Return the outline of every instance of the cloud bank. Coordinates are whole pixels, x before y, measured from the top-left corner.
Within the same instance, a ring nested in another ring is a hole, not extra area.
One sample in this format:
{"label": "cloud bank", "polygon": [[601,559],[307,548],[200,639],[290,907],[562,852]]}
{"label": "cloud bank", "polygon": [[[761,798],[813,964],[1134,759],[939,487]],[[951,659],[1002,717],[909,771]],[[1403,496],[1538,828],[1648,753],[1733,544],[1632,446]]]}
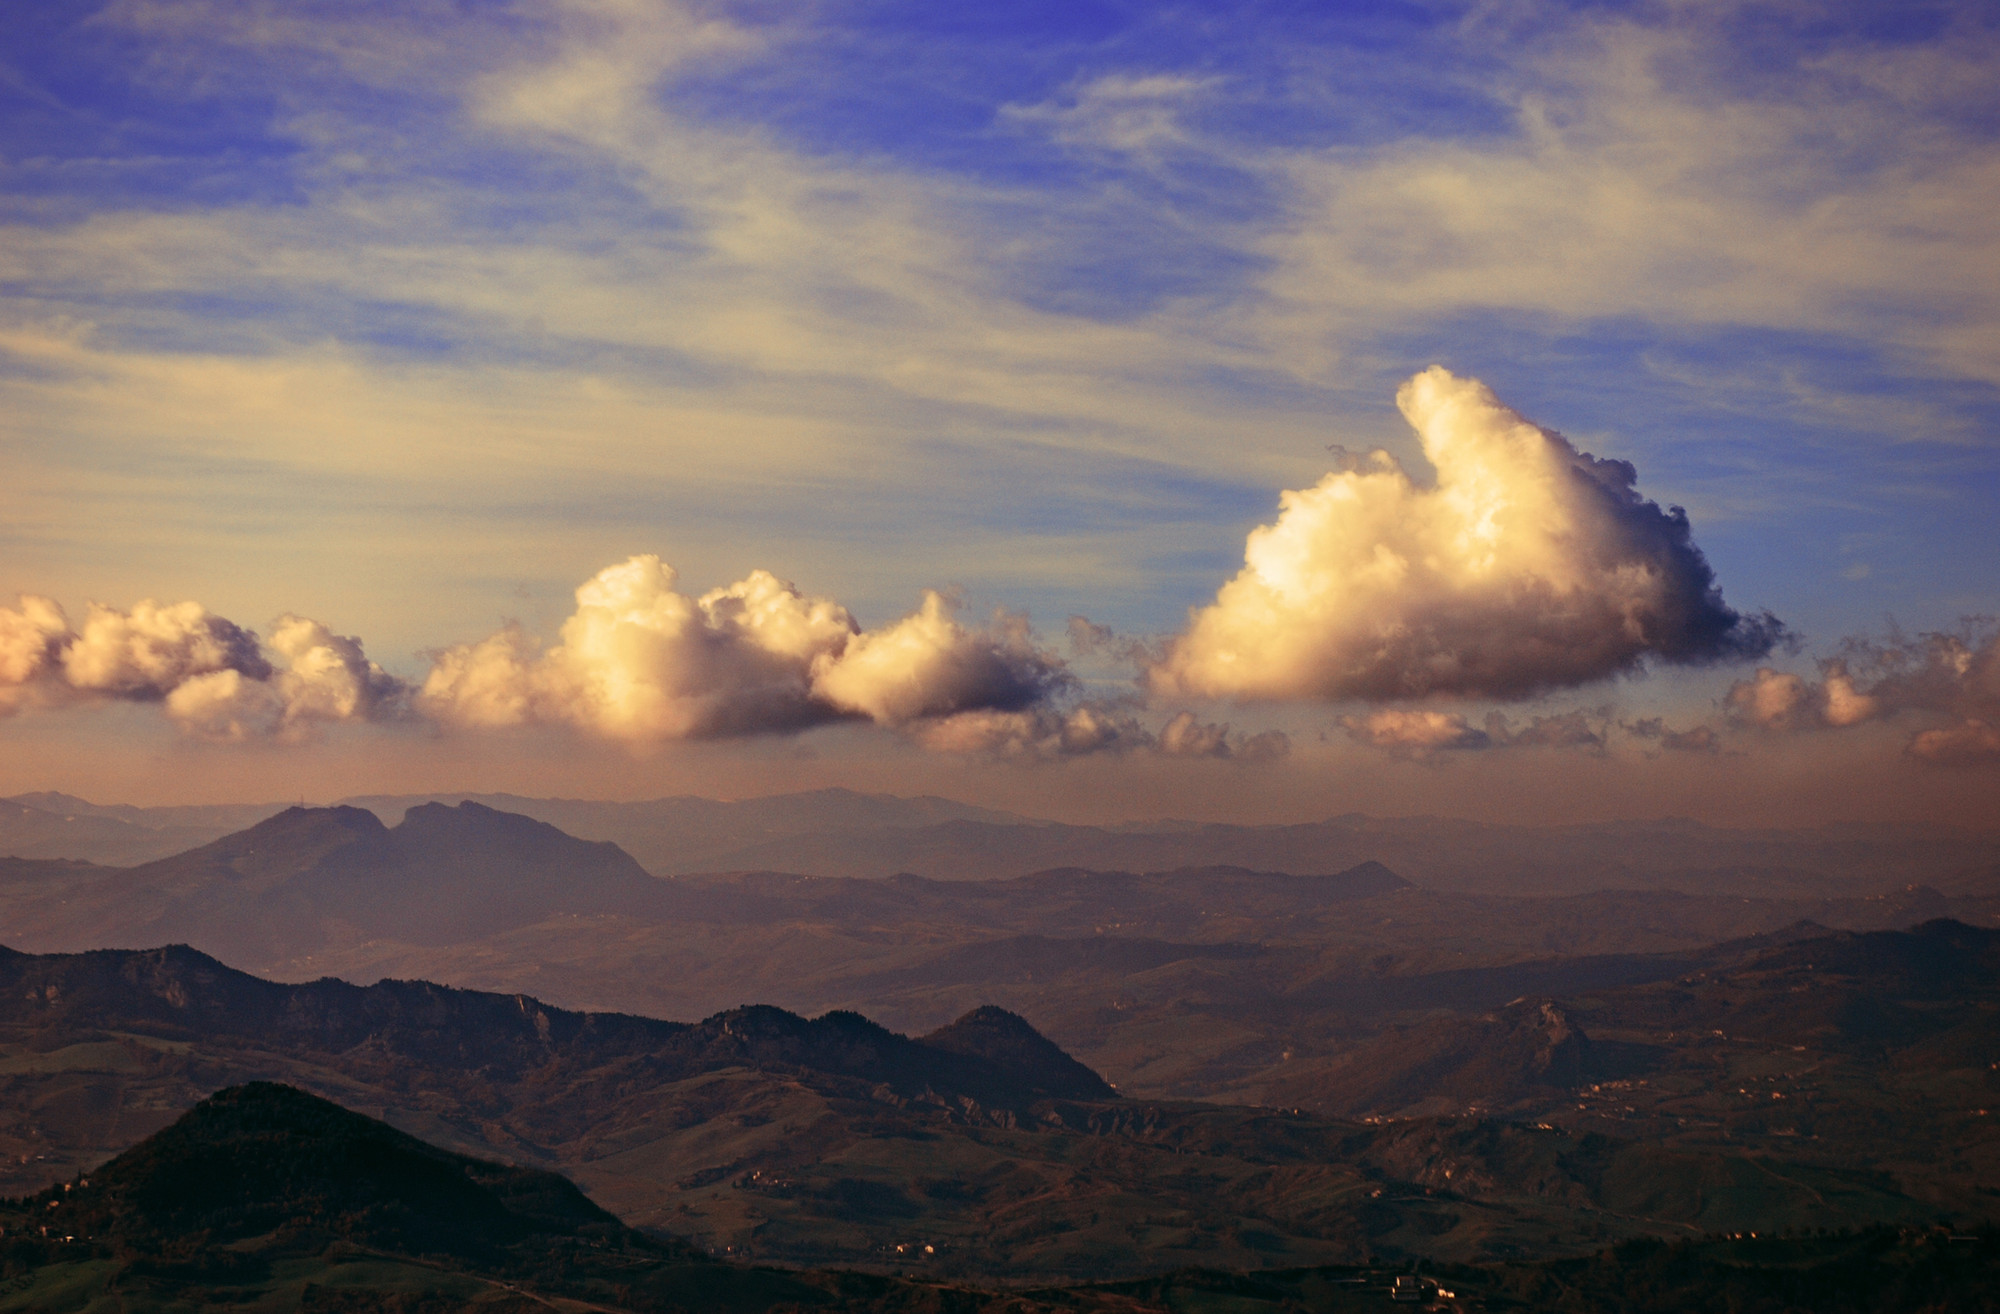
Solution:
{"label": "cloud bank", "polygon": [[1072,682],[1061,660],[1038,646],[1024,619],[1003,615],[980,629],[961,624],[951,597],[926,591],[918,610],[889,626],[865,632],[840,603],[806,594],[764,570],[694,598],[676,590],[677,573],[655,555],[641,555],[604,569],[577,590],[577,609],[562,627],[559,644],[544,650],[516,626],[437,653],[419,698],[422,710],[444,723],[466,726],[564,725],[625,742],[654,742],[791,731],[844,718],[948,737],[955,717],[981,718],[1034,711]]}
{"label": "cloud bank", "polygon": [[293,615],[279,618],[268,651],[256,634],[192,601],[166,605],[147,599],[124,611],[92,603],[81,631],[73,630],[61,605],[45,597],[22,594],[15,609],[0,608],[0,716],[30,707],[109,701],[156,702],[188,734],[216,740],[301,739],[332,722],[391,719],[402,714],[409,689],[367,658],[358,639],[335,635],[322,623]]}
{"label": "cloud bank", "polygon": [[1631,464],[1595,458],[1506,407],[1482,384],[1434,367],[1407,381],[1396,398],[1436,473],[1435,487],[1420,486],[1385,452],[1377,451],[1353,469],[1331,473],[1310,489],[1284,492],[1278,520],[1249,534],[1245,567],[1191,623],[1147,677],[1155,692],[1246,699],[1310,698],[1388,700],[1443,695],[1518,699],[1635,670],[1648,660],[1696,664],[1762,656],[1784,635],[1772,616],[1747,617],[1728,607],[1682,511],[1641,498]]}
{"label": "cloud bank", "polygon": [[1132,710],[1118,704],[1084,702],[1066,710],[1044,709],[1028,712],[987,712],[962,714],[923,730],[921,742],[935,750],[1021,761],[1048,761],[1102,754],[1143,753],[1160,757],[1221,760],[1245,763],[1276,761],[1291,754],[1291,739],[1281,731],[1271,730],[1247,735],[1236,732],[1226,723],[1203,722],[1191,711],[1176,712],[1156,732],[1147,730]]}
{"label": "cloud bank", "polygon": [[1775,733],[1843,729],[1910,713],[1940,723],[1915,730],[1905,747],[1909,756],[1946,767],[2000,765],[2000,623],[1989,618],[1968,620],[1955,631],[1925,633],[1909,639],[1895,633],[1883,640],[1848,639],[1839,654],[1820,663],[1818,680],[1761,666],[1750,679],[1735,683],[1725,697],[1726,712],[1737,725]]}
{"label": "cloud bank", "polygon": [[1605,711],[1595,717],[1581,710],[1533,716],[1519,728],[1502,713],[1492,712],[1485,717],[1483,728],[1475,726],[1462,713],[1428,709],[1383,708],[1364,715],[1342,716],[1338,723],[1350,739],[1396,756],[1424,760],[1442,752],[1516,748],[1541,748],[1575,750],[1601,755],[1607,747],[1611,724]]}
{"label": "cloud bank", "polygon": [[287,614],[274,623],[269,641],[196,603],[141,602],[126,612],[95,605],[79,632],[54,600],[32,594],[0,612],[0,713],[118,701],[153,703],[189,735],[218,742],[305,741],[332,722],[418,720],[453,728],[557,727],[634,745],[791,732],[839,721],[874,723],[931,750],[1030,762],[1126,753],[1257,762],[1283,757],[1292,745],[1280,731],[1245,735],[1181,710],[1154,731],[1141,724],[1134,700],[1078,701],[1079,682],[1060,658],[1042,646],[1024,617],[1001,612],[983,626],[966,625],[952,596],[926,590],[916,610],[889,625],[864,630],[846,608],[761,570],[695,597],[678,590],[676,571],[654,555],[639,555],[600,571],[576,590],[576,607],[549,646],[511,622],[483,639],[436,650],[421,686],[407,684],[368,659],[359,639],[335,634],[321,622]]}

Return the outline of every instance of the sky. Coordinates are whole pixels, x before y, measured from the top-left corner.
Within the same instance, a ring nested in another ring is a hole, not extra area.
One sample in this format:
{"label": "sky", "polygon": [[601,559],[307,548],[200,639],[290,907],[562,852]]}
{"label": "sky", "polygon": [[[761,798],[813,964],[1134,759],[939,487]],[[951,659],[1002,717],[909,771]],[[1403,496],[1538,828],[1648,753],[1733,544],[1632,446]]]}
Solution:
{"label": "sky", "polygon": [[1303,820],[1351,811],[1545,822],[1682,815],[1727,825],[2000,820],[2000,50],[2000,17],[1973,4],[891,3],[50,1],[14,12],[0,60],[0,788],[154,804],[469,789],[590,797],[741,796],[831,785],[940,794],[1067,819]]}

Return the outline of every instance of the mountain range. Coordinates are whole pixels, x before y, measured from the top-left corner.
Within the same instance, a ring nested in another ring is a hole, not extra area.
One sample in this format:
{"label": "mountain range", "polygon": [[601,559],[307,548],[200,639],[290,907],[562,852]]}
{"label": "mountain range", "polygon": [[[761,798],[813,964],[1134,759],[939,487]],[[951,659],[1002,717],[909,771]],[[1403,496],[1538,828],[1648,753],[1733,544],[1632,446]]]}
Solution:
{"label": "mountain range", "polygon": [[1966,1227],[1990,1217],[2000,1150],[1987,1110],[2000,1107],[2000,934],[1938,913],[1991,921],[2000,905],[1973,872],[1954,885],[1796,898],[1631,889],[1527,897],[1425,887],[1372,857],[1314,875],[1228,864],[1123,872],[1069,867],[978,881],[746,872],[657,876],[615,844],[464,799],[403,808],[289,808],[191,850],[124,868],[47,857],[0,864],[0,1179],[11,1192],[46,1189],[162,1130],[224,1085],[282,1081],[457,1153],[564,1174],[629,1226],[721,1256],[979,1282],[1144,1278],[1184,1264],[1243,1272],[1406,1259],[1488,1266],[1590,1255],[1625,1240],[1766,1229]]}
{"label": "mountain range", "polygon": [[1322,876],[1217,866],[1139,873],[1062,868],[1003,880],[869,879],[758,872],[655,878],[610,842],[578,840],[546,823],[471,802],[411,805],[389,826],[366,808],[288,809],[209,845],[127,869],[47,859],[0,860],[0,929],[15,948],[43,952],[184,942],[248,971],[283,980],[413,978],[538,997],[569,1008],[699,1018],[754,1000],[806,1015],[850,1009],[906,1032],[928,1032],[987,1002],[1027,1016],[1130,1095],[1296,1101],[1296,1073],[1351,1051],[1366,1038],[1437,1011],[1482,1012],[1523,996],[1560,995],[1672,977],[1707,946],[1793,927],[1900,928],[1945,915],[1988,925],[2000,919],[1996,895],[1906,887],[1859,897],[1788,899],[1620,889],[1570,896],[1496,896],[1422,888],[1372,859]]}
{"label": "mountain range", "polygon": [[871,1276],[843,1270],[782,1271],[722,1262],[621,1224],[557,1175],[450,1152],[287,1085],[259,1081],[218,1091],[157,1133],[89,1173],[22,1200],[0,1202],[0,1312],[114,1308],[129,1313],[199,1309],[587,1311],[825,1311],[849,1314],[1052,1314],[1058,1310],[1127,1314],[1223,1309],[1240,1314],[1367,1310],[1408,1295],[1430,1310],[1617,1309],[1655,1314],[1709,1307],[1764,1314],[1807,1308],[1838,1314],[1975,1308],[1992,1287],[2000,1248],[1991,1237],[1884,1228],[1795,1239],[1633,1240],[1575,1261],[1432,1265],[1423,1277],[1406,1265],[1323,1266],[1248,1274],[1193,1267],[1153,1278],[1001,1292],[920,1276]]}
{"label": "mountain range", "polygon": [[[1293,1108],[1123,1097],[1013,1014],[987,1007],[913,1040],[847,1012],[808,1019],[766,1006],[739,1007],[694,1024],[560,1010],[532,998],[405,982],[268,983],[184,948],[0,957],[0,1145],[15,1190],[64,1179],[159,1128],[221,1084],[286,1080],[457,1151],[563,1171],[630,1225],[692,1239],[719,1255],[897,1270],[919,1246],[939,1277],[1079,1279],[1199,1263],[1243,1269],[1417,1255],[1460,1262],[1583,1253],[1622,1238],[1784,1227],[1906,1226],[1987,1218],[2000,1144],[1985,1111],[1995,1103],[1992,1018],[2000,1009],[2000,933],[1937,922],[1913,932],[1776,937],[1707,951],[1669,979],[1381,1028],[1337,1061],[1298,1064]],[[1799,985],[1834,984],[1800,1010]],[[1357,1121],[1328,1115],[1339,1108],[1386,1110]]]}
{"label": "mountain range", "polygon": [[[586,801],[469,793],[353,797],[340,803],[369,809],[393,826],[413,806],[467,802],[548,822],[577,837],[617,843],[654,875],[767,870],[870,879],[908,872],[940,880],[1001,880],[1057,867],[1144,872],[1224,865],[1297,872],[1339,871],[1375,859],[1429,889],[1500,895],[1568,895],[1616,888],[1786,898],[1869,895],[1918,883],[1952,894],[1990,892],[2000,877],[2000,832],[1862,822],[1795,830],[1729,830],[1676,819],[1547,827],[1512,826],[1429,817],[1383,818],[1349,815],[1290,825],[1232,825],[1168,820],[1102,825],[1063,824],[932,797],[907,798],[828,789],[732,801],[679,797],[633,802]],[[284,810],[285,804],[158,808],[96,805],[62,793],[18,794],[0,809],[0,854],[122,865],[162,858],[237,831]]]}

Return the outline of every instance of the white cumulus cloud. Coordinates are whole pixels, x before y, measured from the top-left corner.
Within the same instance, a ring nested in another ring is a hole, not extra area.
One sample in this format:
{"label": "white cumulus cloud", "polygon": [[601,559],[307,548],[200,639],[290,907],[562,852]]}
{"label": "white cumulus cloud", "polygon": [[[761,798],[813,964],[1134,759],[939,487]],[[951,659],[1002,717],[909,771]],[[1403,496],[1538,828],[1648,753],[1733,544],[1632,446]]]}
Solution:
{"label": "white cumulus cloud", "polygon": [[270,677],[271,665],[264,657],[255,634],[191,601],[166,606],[146,599],[125,612],[93,603],[81,632],[64,642],[61,660],[65,680],[73,689],[120,698],[147,700],[163,699],[188,680],[230,670],[260,681]]}
{"label": "white cumulus cloud", "polygon": [[51,706],[111,700],[159,703],[174,722],[197,737],[231,740],[305,737],[314,726],[335,721],[384,719],[398,714],[407,691],[401,682],[367,659],[358,639],[335,635],[319,622],[288,615],[278,620],[268,652],[255,633],[191,601],[168,604],[146,599],[125,611],[92,603],[81,631],[73,629],[60,605],[45,597],[23,594],[16,609],[0,608],[0,715],[33,703]]}
{"label": "white cumulus cloud", "polygon": [[940,726],[955,716],[1027,713],[1069,683],[1063,663],[1037,645],[1024,620],[1003,616],[985,628],[965,626],[946,595],[926,592],[918,611],[884,628],[865,632],[840,603],[807,594],[763,570],[695,598],[676,590],[677,573],[656,556],[641,555],[607,568],[577,590],[577,610],[562,626],[559,644],[544,650],[517,627],[437,653],[420,698],[424,710],[443,721],[473,726],[560,724],[631,742],[705,738],[795,730],[841,718],[866,719],[888,727]]}
{"label": "white cumulus cloud", "polygon": [[1278,520],[1249,534],[1244,567],[1192,621],[1147,678],[1156,692],[1239,698],[1401,699],[1445,695],[1521,698],[1630,671],[1647,660],[1696,663],[1763,655],[1783,633],[1774,617],[1745,617],[1727,606],[1679,508],[1664,510],[1635,491],[1636,471],[1626,462],[1597,459],[1507,408],[1482,384],[1433,366],[1402,386],[1397,399],[1436,474],[1435,486],[1420,485],[1384,451],[1324,478],[1313,488],[1284,492]]}
{"label": "white cumulus cloud", "polygon": [[984,630],[968,630],[955,619],[952,601],[935,592],[927,592],[919,610],[888,628],[856,635],[839,654],[821,656],[814,661],[812,685],[816,695],[838,709],[865,715],[879,723],[891,726],[973,710],[1014,711],[1034,706],[1067,681],[1061,661],[1038,647],[1024,620],[1006,615]]}
{"label": "white cumulus cloud", "polygon": [[324,724],[395,719],[405,713],[409,686],[368,659],[358,638],[333,634],[323,623],[289,614],[277,621],[269,645],[285,664],[260,680],[234,668],[198,676],[180,683],[165,698],[167,713],[192,734],[209,739],[231,741],[277,738],[294,741],[309,738]]}

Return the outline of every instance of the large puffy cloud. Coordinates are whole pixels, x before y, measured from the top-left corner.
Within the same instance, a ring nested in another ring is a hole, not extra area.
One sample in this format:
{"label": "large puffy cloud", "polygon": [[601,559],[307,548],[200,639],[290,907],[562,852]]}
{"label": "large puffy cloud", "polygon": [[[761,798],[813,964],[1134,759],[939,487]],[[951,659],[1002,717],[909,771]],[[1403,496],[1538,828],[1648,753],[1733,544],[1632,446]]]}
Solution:
{"label": "large puffy cloud", "polygon": [[358,639],[335,635],[319,622],[288,615],[277,622],[268,654],[256,634],[192,601],[165,605],[149,599],[123,611],[93,603],[81,631],[72,629],[64,610],[51,599],[25,594],[14,609],[0,608],[0,715],[33,703],[56,705],[108,700],[158,703],[186,731],[199,737],[235,740],[270,737],[299,738],[325,722],[384,719],[399,714],[407,691],[401,682],[367,659]]}
{"label": "large puffy cloud", "polygon": [[1245,566],[1148,673],[1155,691],[1242,698],[1403,699],[1437,694],[1516,698],[1605,678],[1652,660],[1692,664],[1767,654],[1783,633],[1774,617],[1745,617],[1727,606],[1679,508],[1665,510],[1637,494],[1632,465],[1593,457],[1502,405],[1483,384],[1433,367],[1405,383],[1397,399],[1436,474],[1435,487],[1422,487],[1384,451],[1307,489],[1282,493],[1278,520],[1249,534]]}
{"label": "large puffy cloud", "polygon": [[1999,765],[2000,761],[2000,648],[2000,621],[1968,620],[1955,631],[1930,632],[1909,638],[1893,634],[1886,639],[1849,639],[1838,655],[1819,663],[1818,679],[1761,666],[1750,679],[1734,683],[1725,698],[1726,711],[1736,724],[1773,733],[1846,728],[1905,714],[1944,723],[1914,730],[1906,748],[1912,757],[1946,766]]}
{"label": "large puffy cloud", "polygon": [[266,738],[297,740],[311,737],[322,725],[347,721],[375,721],[399,718],[407,710],[408,686],[368,659],[358,638],[334,634],[320,622],[288,614],[277,621],[269,645],[286,663],[262,680],[234,668],[186,679],[165,696],[167,711],[183,727],[204,738],[236,741]]}
{"label": "large puffy cloud", "polygon": [[64,643],[61,662],[65,679],[73,689],[115,697],[147,701],[163,699],[189,680],[231,670],[259,682],[272,675],[255,634],[191,601],[166,606],[147,599],[126,612],[93,604],[81,633]]}
{"label": "large puffy cloud", "polygon": [[928,592],[916,612],[884,628],[865,632],[838,602],[808,595],[763,570],[695,598],[676,590],[676,572],[653,555],[641,555],[607,568],[577,590],[577,611],[563,624],[558,645],[543,651],[517,627],[438,653],[420,699],[426,711],[444,721],[469,725],[563,724],[626,741],[651,741],[788,731],[843,717],[938,735],[953,718],[1029,715],[1070,682],[1062,662],[1038,646],[1023,620],[1004,616],[979,629],[961,624],[950,597]]}

